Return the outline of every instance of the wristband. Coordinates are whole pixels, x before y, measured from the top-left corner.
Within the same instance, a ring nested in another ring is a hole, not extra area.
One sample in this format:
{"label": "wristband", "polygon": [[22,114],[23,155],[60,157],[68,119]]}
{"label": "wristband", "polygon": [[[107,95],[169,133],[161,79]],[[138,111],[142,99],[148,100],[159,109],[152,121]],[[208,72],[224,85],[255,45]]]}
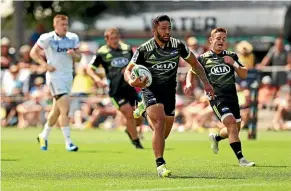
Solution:
{"label": "wristband", "polygon": [[233,66],[237,69],[240,67],[238,63],[236,62],[234,62]]}

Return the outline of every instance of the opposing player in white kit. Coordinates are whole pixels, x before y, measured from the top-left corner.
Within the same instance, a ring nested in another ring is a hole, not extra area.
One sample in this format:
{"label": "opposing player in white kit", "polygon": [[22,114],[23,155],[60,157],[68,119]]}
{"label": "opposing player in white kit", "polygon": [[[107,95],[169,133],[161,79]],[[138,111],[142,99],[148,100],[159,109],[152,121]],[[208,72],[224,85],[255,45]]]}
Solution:
{"label": "opposing player in white kit", "polygon": [[[64,15],[56,15],[53,20],[54,31],[41,35],[37,42],[32,49],[30,54],[31,58],[47,70],[46,77],[47,84],[50,88],[50,92],[54,98],[53,101],[52,109],[49,114],[47,122],[44,127],[43,131],[38,136],[41,150],[48,150],[48,137],[51,129],[56,123],[58,119],[65,139],[66,149],[69,151],[77,151],[78,147],[71,142],[70,135],[69,119],[68,115],[70,106],[69,97],[73,79],[73,64],[75,59],[77,61],[81,59],[81,55],[78,49],[79,45],[79,39],[77,35],[67,31],[68,27],[68,17]],[[40,56],[40,53],[43,48],[46,56],[47,62]]]}

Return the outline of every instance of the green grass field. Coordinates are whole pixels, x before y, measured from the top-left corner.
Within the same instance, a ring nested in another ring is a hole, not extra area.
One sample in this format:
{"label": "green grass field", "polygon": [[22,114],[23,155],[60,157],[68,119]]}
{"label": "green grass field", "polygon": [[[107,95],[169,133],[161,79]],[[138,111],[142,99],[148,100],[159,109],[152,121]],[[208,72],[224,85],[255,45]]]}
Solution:
{"label": "green grass field", "polygon": [[257,167],[238,167],[237,161],[226,140],[220,144],[220,151],[219,155],[214,155],[210,149],[207,133],[195,133],[191,132],[179,133],[173,132],[167,141],[165,156],[168,168],[173,172],[173,178],[157,178],[155,164],[151,144],[151,133],[146,133],[143,142],[146,150],[135,150],[124,133],[119,131],[87,130],[73,130],[72,137],[75,142],[81,149],[76,153],[70,153],[64,150],[63,138],[60,130],[54,129],[51,134],[49,144],[49,151],[45,152],[39,150],[39,146],[36,141],[36,136],[42,129],[23,129],[2,129],[2,191],[26,190],[30,191],[35,190],[41,191],[48,190],[59,191],[70,190],[83,190],[138,191],[207,190],[224,190],[235,191],[239,190],[256,191],[291,191],[291,132],[259,132],[257,141],[246,140],[246,132],[241,133],[244,154],[248,160],[256,161]]}

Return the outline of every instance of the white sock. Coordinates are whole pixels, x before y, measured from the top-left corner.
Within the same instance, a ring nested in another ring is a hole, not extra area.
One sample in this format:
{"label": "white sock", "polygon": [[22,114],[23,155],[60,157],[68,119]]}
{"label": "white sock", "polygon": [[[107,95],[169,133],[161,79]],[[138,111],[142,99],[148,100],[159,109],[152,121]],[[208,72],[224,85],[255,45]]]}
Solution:
{"label": "white sock", "polygon": [[61,128],[65,139],[66,146],[69,146],[72,142],[72,140],[70,138],[70,127],[68,126]]}
{"label": "white sock", "polygon": [[41,134],[40,133],[41,137],[42,137],[46,140],[47,140],[52,127],[49,126],[47,122],[44,126],[44,128]]}

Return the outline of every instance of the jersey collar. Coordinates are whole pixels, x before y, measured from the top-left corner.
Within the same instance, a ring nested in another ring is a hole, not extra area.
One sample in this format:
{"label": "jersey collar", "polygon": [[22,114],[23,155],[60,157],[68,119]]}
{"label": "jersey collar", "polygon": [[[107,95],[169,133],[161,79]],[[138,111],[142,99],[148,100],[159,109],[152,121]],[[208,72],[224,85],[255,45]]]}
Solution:
{"label": "jersey collar", "polygon": [[156,41],[154,38],[155,37],[152,38],[154,43],[155,48],[158,48],[165,49],[169,47],[170,47],[170,41],[165,44],[164,48],[160,47],[160,46]]}
{"label": "jersey collar", "polygon": [[120,42],[117,48],[118,49],[114,49],[107,44],[106,43],[107,48],[108,48],[112,50],[122,50],[121,47]]}
{"label": "jersey collar", "polygon": [[57,37],[63,39],[67,37],[66,35],[68,34],[66,33],[64,37],[63,35],[63,37],[59,35],[54,31],[53,32],[55,37]]}
{"label": "jersey collar", "polygon": [[225,55],[225,50],[223,50],[220,54],[216,54],[214,51],[210,50],[210,52],[214,55],[220,56],[221,57]]}

